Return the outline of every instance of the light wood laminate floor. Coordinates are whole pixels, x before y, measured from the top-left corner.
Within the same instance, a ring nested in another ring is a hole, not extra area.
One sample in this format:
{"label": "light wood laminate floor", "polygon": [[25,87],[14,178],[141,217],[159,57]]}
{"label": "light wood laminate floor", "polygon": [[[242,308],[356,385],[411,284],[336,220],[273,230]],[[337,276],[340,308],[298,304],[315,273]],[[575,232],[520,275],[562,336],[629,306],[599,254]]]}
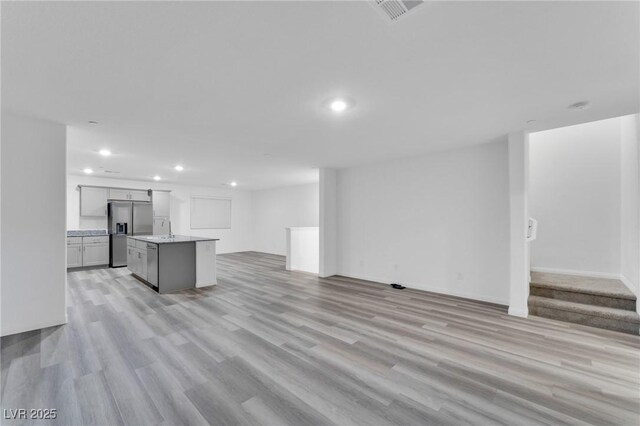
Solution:
{"label": "light wood laminate floor", "polygon": [[[285,271],[283,257],[250,252],[219,256],[219,286],[167,295],[157,294],[131,277],[126,269],[103,269],[68,273],[68,325],[1,338],[2,408],[57,408],[59,418],[39,424],[89,425],[146,424],[284,425],[359,424],[365,425],[486,424],[620,424],[637,425],[640,417],[640,337],[537,318],[524,319],[508,316],[502,307],[408,289],[399,291],[380,284],[339,277],[320,279],[312,275]],[[34,423],[3,420],[3,424]]]}

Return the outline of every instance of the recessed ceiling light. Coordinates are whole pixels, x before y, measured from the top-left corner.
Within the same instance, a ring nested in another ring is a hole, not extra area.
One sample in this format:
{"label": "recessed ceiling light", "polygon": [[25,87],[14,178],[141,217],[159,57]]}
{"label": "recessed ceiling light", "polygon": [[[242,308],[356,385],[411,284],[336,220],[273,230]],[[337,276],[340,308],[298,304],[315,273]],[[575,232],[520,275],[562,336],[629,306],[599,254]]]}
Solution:
{"label": "recessed ceiling light", "polygon": [[537,120],[533,119],[531,120],[529,120],[525,123],[529,124],[533,124],[537,122]]}
{"label": "recessed ceiling light", "polygon": [[230,186],[235,187],[237,186],[237,182],[233,181],[231,183],[230,181]]}
{"label": "recessed ceiling light", "polygon": [[327,109],[336,114],[340,114],[344,113],[353,109],[355,105],[355,101],[351,98],[340,96],[342,97],[336,97],[325,99],[322,104],[322,107]]}
{"label": "recessed ceiling light", "polygon": [[331,110],[335,112],[342,112],[347,109],[348,105],[346,101],[342,99],[336,99],[332,101],[331,100],[330,106],[329,104]]}
{"label": "recessed ceiling light", "polygon": [[160,181],[161,179],[161,177],[157,175],[152,178],[156,181]]}
{"label": "recessed ceiling light", "polygon": [[111,151],[107,149],[102,149],[99,151],[100,155],[105,156],[109,156],[111,155]]}
{"label": "recessed ceiling light", "polygon": [[590,107],[590,102],[588,101],[579,101],[581,102],[577,102],[568,106],[568,109],[575,110],[584,110]]}
{"label": "recessed ceiling light", "polygon": [[97,125],[98,123],[99,122],[95,121],[92,120],[87,122],[92,125]]}
{"label": "recessed ceiling light", "polygon": [[177,171],[183,171],[184,169],[185,168],[181,165],[177,165],[173,168]]}
{"label": "recessed ceiling light", "polygon": [[87,168],[83,169],[83,172],[86,174],[92,174],[93,172],[94,171],[90,168]]}

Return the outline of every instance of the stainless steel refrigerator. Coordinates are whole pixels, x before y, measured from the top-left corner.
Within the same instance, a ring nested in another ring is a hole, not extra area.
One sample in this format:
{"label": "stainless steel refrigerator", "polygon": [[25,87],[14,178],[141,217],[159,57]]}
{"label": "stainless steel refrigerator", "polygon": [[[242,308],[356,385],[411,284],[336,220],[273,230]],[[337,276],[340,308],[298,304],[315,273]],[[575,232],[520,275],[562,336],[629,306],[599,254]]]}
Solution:
{"label": "stainless steel refrigerator", "polygon": [[125,202],[113,201],[108,203],[108,226],[110,238],[110,267],[117,267],[127,266],[127,236],[144,235],[153,235],[153,213],[151,204],[144,202]]}

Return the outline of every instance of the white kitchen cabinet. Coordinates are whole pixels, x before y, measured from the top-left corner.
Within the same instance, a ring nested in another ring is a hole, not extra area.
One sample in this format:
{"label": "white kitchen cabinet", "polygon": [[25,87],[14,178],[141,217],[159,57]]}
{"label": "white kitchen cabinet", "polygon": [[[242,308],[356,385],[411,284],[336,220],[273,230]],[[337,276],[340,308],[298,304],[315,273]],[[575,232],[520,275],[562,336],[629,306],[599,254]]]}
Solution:
{"label": "white kitchen cabinet", "polygon": [[107,216],[107,202],[108,192],[107,188],[92,187],[84,186],[80,188],[80,216],[102,217]]}
{"label": "white kitchen cabinet", "polygon": [[82,266],[82,237],[67,237],[67,268],[74,268]]}
{"label": "white kitchen cabinet", "polygon": [[127,249],[127,267],[131,273],[136,273],[137,255],[137,251],[135,247],[136,246],[128,246]]}
{"label": "white kitchen cabinet", "polygon": [[134,201],[142,201],[149,202],[151,199],[147,190],[130,190],[129,192],[129,196],[130,196],[129,200]]}
{"label": "white kitchen cabinet", "polygon": [[147,280],[147,252],[146,248],[144,249],[140,249],[139,252],[139,262],[140,262],[138,275],[145,280]]}
{"label": "white kitchen cabinet", "polygon": [[140,275],[141,267],[141,263],[140,250],[135,248],[134,252],[133,271],[135,274]]}
{"label": "white kitchen cabinet", "polygon": [[109,263],[109,243],[91,243],[89,244],[83,244],[83,259],[82,266],[89,266],[104,265]]}
{"label": "white kitchen cabinet", "polygon": [[91,236],[89,237],[67,237],[67,268],[74,268],[90,266],[109,265],[109,236]]}
{"label": "white kitchen cabinet", "polygon": [[[133,201],[150,202],[152,199],[149,190],[143,189],[112,188],[106,187],[101,187],[85,186],[79,185],[80,191],[80,216],[107,216],[107,204],[109,200],[120,201]],[[167,193],[166,206],[168,216],[168,191],[157,191]],[[160,194],[161,202],[165,202]]]}
{"label": "white kitchen cabinet", "polygon": [[195,287],[203,287],[217,284],[216,269],[216,241],[198,241],[196,244],[196,280]]}
{"label": "white kitchen cabinet", "polygon": [[67,268],[82,267],[83,254],[82,249],[82,244],[67,244]]}
{"label": "white kitchen cabinet", "polygon": [[137,201],[141,201],[148,202],[152,199],[149,195],[148,190],[137,190],[127,189],[113,188],[109,188],[109,199],[114,200]]}
{"label": "white kitchen cabinet", "polygon": [[147,253],[146,248],[140,248],[133,246],[129,246],[127,249],[127,268],[133,273],[142,278],[146,280],[147,278]]}
{"label": "white kitchen cabinet", "polygon": [[154,190],[152,193],[153,217],[164,217],[168,218],[170,215],[170,191],[160,191]]}
{"label": "white kitchen cabinet", "polygon": [[110,188],[109,191],[109,199],[114,200],[130,200],[130,192],[128,189],[124,189]]}
{"label": "white kitchen cabinet", "polygon": [[168,235],[170,232],[170,222],[168,217],[154,217],[153,222],[153,235]]}
{"label": "white kitchen cabinet", "polygon": [[105,235],[101,236],[87,236],[83,237],[82,242],[84,245],[91,244],[108,244],[109,242],[109,236]]}

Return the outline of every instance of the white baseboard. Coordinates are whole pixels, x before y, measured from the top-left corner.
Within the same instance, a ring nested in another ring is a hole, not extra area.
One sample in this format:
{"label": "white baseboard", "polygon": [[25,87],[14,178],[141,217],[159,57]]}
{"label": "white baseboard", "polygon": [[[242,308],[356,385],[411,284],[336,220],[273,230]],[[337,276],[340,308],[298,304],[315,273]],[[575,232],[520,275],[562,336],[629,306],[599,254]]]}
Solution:
{"label": "white baseboard", "polygon": [[[508,306],[508,300],[500,298],[489,297],[484,295],[478,295],[462,291],[457,291],[440,287],[426,286],[402,282],[401,284],[408,288],[425,291],[446,295],[458,297],[501,305]],[[339,272],[335,275],[338,275],[350,278],[358,279],[375,282],[383,284],[388,284],[388,280],[382,278],[350,273]]]}
{"label": "white baseboard", "polygon": [[68,323],[66,314],[63,318],[57,320],[41,321],[35,322],[32,324],[26,326],[16,327],[11,327],[7,329],[2,329],[2,337],[20,333],[51,327],[56,326],[63,325]]}
{"label": "white baseboard", "polygon": [[526,307],[522,308],[509,307],[508,312],[509,315],[521,317],[526,318],[528,317],[528,307],[524,306]]}
{"label": "white baseboard", "polygon": [[534,272],[550,273],[566,275],[575,275],[580,276],[597,278],[616,279],[621,280],[621,274],[600,272],[578,270],[562,269],[555,268],[537,267],[531,267],[531,271]]}

